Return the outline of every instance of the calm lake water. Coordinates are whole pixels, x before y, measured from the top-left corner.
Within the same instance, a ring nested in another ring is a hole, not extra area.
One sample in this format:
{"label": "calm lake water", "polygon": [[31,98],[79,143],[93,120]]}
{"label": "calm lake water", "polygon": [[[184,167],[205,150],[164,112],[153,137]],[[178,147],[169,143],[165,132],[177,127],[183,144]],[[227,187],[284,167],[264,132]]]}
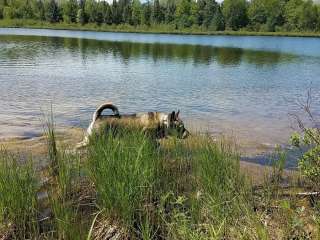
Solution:
{"label": "calm lake water", "polygon": [[181,109],[182,117],[191,127],[215,133],[228,132],[248,141],[263,143],[286,143],[291,129],[292,119],[288,114],[298,111],[297,100],[305,99],[308,88],[312,86],[313,110],[317,117],[320,109],[320,39],[313,38],[265,37],[196,36],[118,33],[17,29],[0,29],[0,139],[15,136],[35,136],[42,131],[41,124],[42,114],[47,113],[52,103],[57,125],[86,127],[96,106],[107,100],[112,101],[119,106],[121,112],[156,111],[169,111]]}

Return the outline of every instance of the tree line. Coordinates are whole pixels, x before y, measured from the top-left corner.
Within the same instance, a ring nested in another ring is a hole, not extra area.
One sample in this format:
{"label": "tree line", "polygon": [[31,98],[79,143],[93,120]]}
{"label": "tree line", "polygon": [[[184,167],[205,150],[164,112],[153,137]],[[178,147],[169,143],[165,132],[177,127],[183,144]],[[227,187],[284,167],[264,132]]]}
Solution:
{"label": "tree line", "polygon": [[152,26],[162,24],[172,25],[177,29],[184,29],[194,27],[199,27],[211,31],[235,30],[262,31],[320,31],[320,6],[309,0],[225,0],[221,3],[211,0],[149,0],[141,2],[140,0],[115,0],[111,3],[101,0],[0,0],[0,19],[31,19],[53,23],[59,22],[84,24],[91,23],[99,25],[103,24],[112,25],[127,24],[135,26],[140,25]]}

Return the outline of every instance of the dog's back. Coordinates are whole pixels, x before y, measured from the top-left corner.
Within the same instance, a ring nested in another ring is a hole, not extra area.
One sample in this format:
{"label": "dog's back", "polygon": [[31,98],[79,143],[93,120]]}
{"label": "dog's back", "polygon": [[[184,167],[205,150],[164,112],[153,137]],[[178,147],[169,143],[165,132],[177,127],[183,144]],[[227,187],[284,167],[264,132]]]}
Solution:
{"label": "dog's back", "polygon": [[[173,112],[169,114],[160,112],[153,112],[132,114],[120,115],[118,108],[110,102],[108,102],[99,106],[93,115],[93,119],[88,128],[84,140],[78,144],[78,147],[86,146],[89,142],[89,138],[94,132],[98,132],[103,126],[123,126],[127,127],[131,125],[131,126],[138,127],[144,130],[149,130],[156,133],[156,137],[164,138],[166,134],[165,130],[173,126],[174,128],[174,122],[178,121],[183,125],[182,121],[178,119],[179,111],[177,114]],[[113,115],[102,115],[103,111],[107,109],[113,110]],[[183,131],[188,133],[188,131],[183,127]]]}

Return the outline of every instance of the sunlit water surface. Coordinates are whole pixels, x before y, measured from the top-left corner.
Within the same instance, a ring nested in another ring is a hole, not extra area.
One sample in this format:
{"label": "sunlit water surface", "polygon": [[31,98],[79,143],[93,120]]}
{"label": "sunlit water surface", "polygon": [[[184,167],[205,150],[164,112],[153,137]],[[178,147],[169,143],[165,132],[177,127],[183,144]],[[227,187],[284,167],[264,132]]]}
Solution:
{"label": "sunlit water surface", "polygon": [[263,37],[199,36],[192,36],[115,33],[14,29],[0,29],[0,138],[37,136],[42,130],[43,113],[48,113],[52,104],[56,122],[60,125],[86,127],[96,106],[107,100],[112,101],[125,113],[145,111],[170,111],[180,109],[185,120],[190,127],[215,133],[231,133],[249,142],[266,143],[286,143],[294,125],[290,113],[296,113],[299,109],[296,101],[306,98],[307,89],[312,86],[313,113],[317,116],[320,109],[320,39],[313,38]]}

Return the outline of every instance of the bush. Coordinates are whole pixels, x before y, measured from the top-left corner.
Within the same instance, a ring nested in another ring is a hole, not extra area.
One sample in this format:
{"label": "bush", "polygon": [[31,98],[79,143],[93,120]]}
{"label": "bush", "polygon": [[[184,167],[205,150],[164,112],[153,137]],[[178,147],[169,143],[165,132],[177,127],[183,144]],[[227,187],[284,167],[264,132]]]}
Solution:
{"label": "bush", "polygon": [[319,188],[320,176],[320,130],[313,128],[303,128],[302,134],[296,133],[292,135],[290,140],[292,145],[296,147],[303,149],[301,150],[307,149],[299,160],[299,168],[304,176],[306,176],[316,188]]}

